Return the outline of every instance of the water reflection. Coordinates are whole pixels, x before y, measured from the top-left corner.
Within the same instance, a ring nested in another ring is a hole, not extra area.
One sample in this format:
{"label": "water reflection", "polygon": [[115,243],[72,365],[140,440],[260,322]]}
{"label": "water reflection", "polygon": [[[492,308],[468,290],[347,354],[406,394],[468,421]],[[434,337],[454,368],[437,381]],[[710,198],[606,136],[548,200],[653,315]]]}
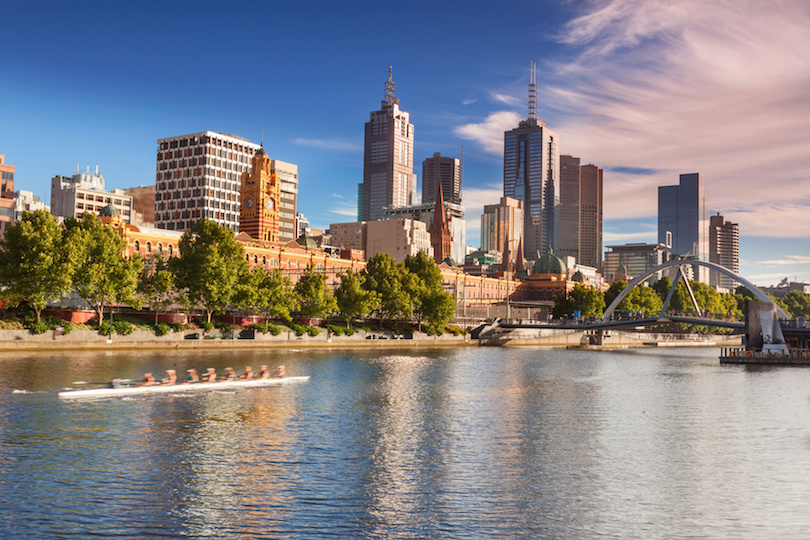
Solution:
{"label": "water reflection", "polygon": [[[752,370],[717,364],[714,350],[614,352],[467,349],[424,353],[366,353],[227,351],[108,355],[92,353],[0,357],[0,503],[16,517],[0,523],[0,537],[61,537],[100,534],[117,537],[374,538],[567,538],[624,537],[801,538],[810,525],[806,510],[810,505],[810,369]],[[310,374],[310,383],[245,391],[220,391],[88,401],[61,402],[54,393],[77,380],[97,381],[153,370],[255,365],[286,363],[289,374]]]}

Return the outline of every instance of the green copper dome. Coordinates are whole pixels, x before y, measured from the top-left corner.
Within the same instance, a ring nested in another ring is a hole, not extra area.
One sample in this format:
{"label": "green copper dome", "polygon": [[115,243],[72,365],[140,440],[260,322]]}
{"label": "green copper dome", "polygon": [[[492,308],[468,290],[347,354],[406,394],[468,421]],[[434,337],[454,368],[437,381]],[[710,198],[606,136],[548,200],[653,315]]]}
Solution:
{"label": "green copper dome", "polygon": [[533,269],[533,274],[551,273],[556,274],[562,274],[567,273],[567,267],[564,261],[558,257],[554,256],[552,251],[539,258],[535,263]]}

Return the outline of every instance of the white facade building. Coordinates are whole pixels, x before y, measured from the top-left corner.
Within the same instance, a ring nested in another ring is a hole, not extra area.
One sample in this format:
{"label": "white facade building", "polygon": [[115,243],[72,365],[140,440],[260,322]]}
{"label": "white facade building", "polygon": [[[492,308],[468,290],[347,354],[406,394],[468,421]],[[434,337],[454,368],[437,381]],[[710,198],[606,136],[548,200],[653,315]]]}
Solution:
{"label": "white facade building", "polygon": [[430,239],[430,235],[425,224],[420,221],[409,219],[387,219],[370,221],[366,225],[367,232],[366,245],[366,260],[370,260],[376,253],[386,253],[398,262],[402,262],[408,256],[423,251],[433,258],[433,250]]}
{"label": "white facade building", "polygon": [[[252,157],[262,146],[239,137],[208,131],[186,135],[158,139],[156,166],[155,220],[156,228],[175,230],[195,230],[197,222],[203,218],[208,218],[236,232],[239,226],[241,174],[250,170]],[[295,212],[294,208],[291,213],[294,225]],[[297,173],[296,169],[296,193],[297,189]]]}
{"label": "white facade building", "polygon": [[88,166],[86,173],[80,173],[77,165],[76,173],[71,177],[56,176],[52,179],[51,204],[51,213],[58,217],[79,217],[86,212],[98,214],[105,206],[112,205],[117,209],[123,222],[127,224],[132,224],[132,197],[117,189],[110,192],[105,191],[105,180],[96,167],[95,174],[91,174]]}
{"label": "white facade building", "polygon": [[[466,254],[466,233],[465,210],[463,206],[445,201],[444,205],[452,239],[451,248],[451,257],[456,264],[463,264]],[[435,197],[434,202],[398,207],[384,207],[384,217],[393,219],[404,218],[417,220],[425,224],[428,230],[432,224],[435,212]]]}

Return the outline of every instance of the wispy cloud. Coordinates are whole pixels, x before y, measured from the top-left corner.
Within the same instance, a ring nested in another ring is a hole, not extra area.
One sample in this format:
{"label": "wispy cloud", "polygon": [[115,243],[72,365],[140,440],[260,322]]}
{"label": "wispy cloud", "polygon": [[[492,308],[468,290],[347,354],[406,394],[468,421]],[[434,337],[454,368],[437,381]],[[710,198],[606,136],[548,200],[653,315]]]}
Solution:
{"label": "wispy cloud", "polygon": [[332,193],[332,197],[340,199],[345,199],[345,197],[341,195],[336,193]]}
{"label": "wispy cloud", "polygon": [[302,138],[298,137],[291,140],[292,143],[298,145],[319,148],[327,150],[354,152],[363,152],[363,147],[362,142],[359,142],[353,139],[352,140],[340,139],[316,139]]}
{"label": "wispy cloud", "polygon": [[473,104],[477,102],[477,99],[465,99],[463,100],[462,101],[462,105],[469,105]]}
{"label": "wispy cloud", "polygon": [[516,107],[525,106],[525,98],[521,98],[517,96],[513,95],[498,93],[491,93],[491,99],[496,102],[505,104],[509,106]]}
{"label": "wispy cloud", "polygon": [[749,0],[713,2],[711,10],[696,0],[665,3],[640,0],[612,0],[568,23],[559,39],[580,51],[574,62],[547,65],[560,83],[551,92],[565,110],[578,111],[558,127],[566,151],[605,167],[605,217],[654,216],[657,208],[657,186],[677,183],[678,173],[702,172],[710,207],[740,221],[741,233],[768,236],[802,236],[810,229],[810,172],[807,165],[807,149],[810,144],[810,60],[810,7],[800,0],[766,3]]}
{"label": "wispy cloud", "polygon": [[462,125],[455,128],[456,134],[463,139],[476,141],[488,152],[495,154],[503,154],[503,140],[504,132],[517,126],[520,120],[520,116],[517,113],[508,111],[500,111],[491,114],[482,122]]}

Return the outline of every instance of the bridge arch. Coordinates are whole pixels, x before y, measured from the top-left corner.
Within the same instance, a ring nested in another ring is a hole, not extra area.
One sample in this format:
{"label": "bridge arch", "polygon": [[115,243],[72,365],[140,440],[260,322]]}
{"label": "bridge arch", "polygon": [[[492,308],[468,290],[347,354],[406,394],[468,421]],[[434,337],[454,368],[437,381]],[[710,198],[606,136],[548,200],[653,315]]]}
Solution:
{"label": "bridge arch", "polygon": [[[619,294],[605,311],[602,317],[603,322],[608,321],[614,310],[629,293],[652,275],[666,268],[688,266],[702,266],[720,272],[747,287],[760,301],[774,303],[769,297],[752,283],[728,269],[718,264],[710,262],[691,259],[670,261],[648,271],[642,275],[633,279],[623,291]],[[660,317],[662,316],[668,305],[675,288],[682,274],[681,269],[673,283],[669,294],[664,304]],[[776,310],[779,317],[788,318],[788,316],[780,306],[776,305]],[[697,308],[688,280],[684,279],[693,302]]]}

